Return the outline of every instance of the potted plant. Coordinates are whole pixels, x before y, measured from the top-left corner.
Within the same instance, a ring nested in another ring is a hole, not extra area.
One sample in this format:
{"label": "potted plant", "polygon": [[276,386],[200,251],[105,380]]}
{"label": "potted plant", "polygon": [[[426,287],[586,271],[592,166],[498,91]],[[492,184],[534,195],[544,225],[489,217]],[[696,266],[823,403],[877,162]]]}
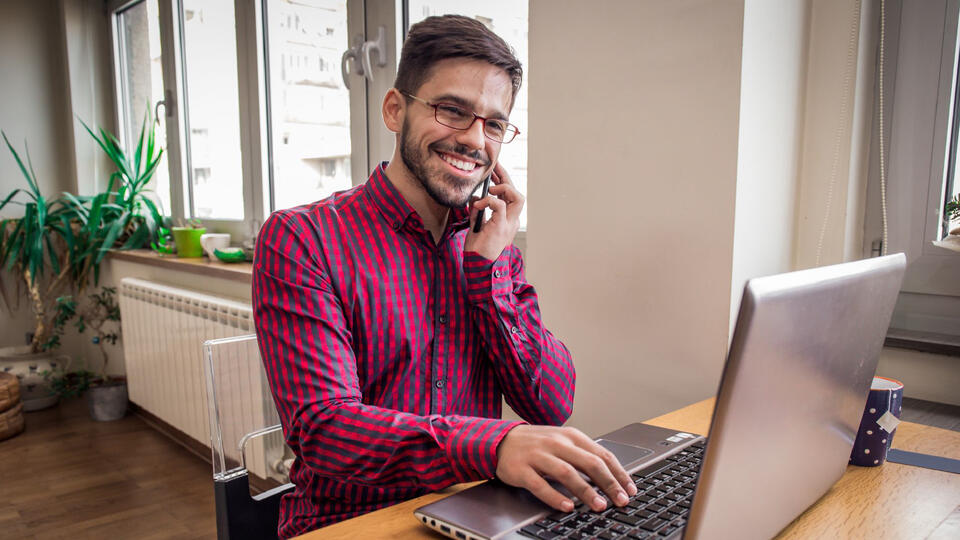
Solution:
{"label": "potted plant", "polygon": [[90,417],[98,421],[110,421],[124,417],[128,403],[128,397],[125,377],[112,376],[107,373],[109,361],[107,346],[115,346],[120,337],[120,310],[116,300],[116,288],[104,287],[97,293],[88,294],[79,302],[72,297],[58,298],[56,323],[57,333],[61,336],[70,320],[81,335],[89,329],[93,335],[91,341],[100,351],[100,371],[96,373],[83,368],[75,371],[69,369],[69,364],[58,370],[52,370],[43,374],[54,390],[62,399],[86,394]]}
{"label": "potted plant", "polygon": [[[28,411],[40,409],[56,403],[56,396],[51,394],[40,373],[48,369],[55,369],[65,361],[52,352],[59,344],[59,336],[55,334],[56,299],[70,290],[74,285],[87,283],[87,278],[93,265],[87,264],[82,255],[87,246],[76,220],[76,210],[61,198],[54,199],[44,196],[40,191],[29,155],[25,164],[4,133],[0,133],[19,167],[27,183],[27,189],[15,189],[0,202],[0,210],[9,205],[23,206],[23,217],[0,220],[0,266],[7,272],[12,272],[17,281],[17,292],[25,291],[34,315],[34,328],[28,346],[0,348],[0,370],[14,373],[21,381],[24,409]],[[10,304],[4,293],[5,304]]]}
{"label": "potted plant", "polygon": [[952,199],[947,201],[945,208],[945,214],[943,219],[948,228],[953,223],[958,224],[951,229],[948,229],[948,235],[941,239],[932,243],[936,246],[960,252],[960,194],[958,194]]}
{"label": "potted plant", "polygon": [[[82,124],[118,168],[111,174],[105,191],[91,196],[77,196],[67,193],[58,198],[48,198],[40,192],[28,151],[24,162],[6,137],[2,135],[27,184],[27,189],[15,189],[0,201],[0,210],[9,205],[23,206],[23,217],[0,220],[0,268],[12,272],[18,284],[17,293],[25,291],[33,312],[35,323],[28,346],[0,349],[0,370],[16,372],[24,387],[24,406],[27,411],[55,404],[57,397],[39,374],[64,367],[64,358],[53,353],[60,345],[60,335],[56,330],[56,318],[63,315],[58,306],[58,298],[81,297],[90,281],[98,283],[100,264],[109,249],[131,249],[150,245],[156,238],[161,221],[159,209],[149,197],[147,188],[163,153],[155,144],[152,118],[148,112],[145,116],[134,155],[126,154],[115,137],[101,128],[96,134],[86,124]],[[13,308],[4,293],[4,304]]]}

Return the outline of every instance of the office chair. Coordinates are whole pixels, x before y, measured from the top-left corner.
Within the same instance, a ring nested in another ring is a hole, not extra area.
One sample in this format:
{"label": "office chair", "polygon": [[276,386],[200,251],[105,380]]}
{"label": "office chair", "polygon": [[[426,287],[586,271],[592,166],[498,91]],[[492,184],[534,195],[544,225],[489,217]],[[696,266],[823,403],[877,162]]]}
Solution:
{"label": "office chair", "polygon": [[[293,489],[283,466],[285,456],[292,455],[283,441],[280,422],[260,358],[255,335],[209,340],[204,343],[204,364],[210,420],[210,429],[218,540],[276,539],[281,496]],[[251,496],[250,484],[263,492]]]}

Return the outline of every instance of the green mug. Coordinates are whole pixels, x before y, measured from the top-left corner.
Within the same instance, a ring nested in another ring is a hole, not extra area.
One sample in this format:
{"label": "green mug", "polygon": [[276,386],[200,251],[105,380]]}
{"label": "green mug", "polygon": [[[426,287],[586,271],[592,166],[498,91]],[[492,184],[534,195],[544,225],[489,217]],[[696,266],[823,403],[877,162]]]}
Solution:
{"label": "green mug", "polygon": [[202,256],[203,252],[202,246],[200,240],[202,235],[206,232],[206,228],[173,227],[172,232],[177,252],[177,256],[183,258],[198,258]]}

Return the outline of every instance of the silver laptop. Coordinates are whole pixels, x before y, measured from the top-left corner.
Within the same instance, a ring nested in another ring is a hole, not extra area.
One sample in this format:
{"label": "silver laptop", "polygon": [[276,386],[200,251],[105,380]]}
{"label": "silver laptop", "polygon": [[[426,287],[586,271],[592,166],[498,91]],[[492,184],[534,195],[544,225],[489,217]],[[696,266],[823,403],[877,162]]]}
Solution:
{"label": "silver laptop", "polygon": [[754,279],[746,284],[732,342],[721,379],[708,440],[698,435],[635,423],[599,437],[598,442],[614,452],[638,485],[638,493],[627,506],[595,513],[580,503],[574,512],[560,514],[524,491],[492,480],[417,509],[415,515],[422,523],[450,537],[462,540],[514,538],[772,538],[818,499],[844,474],[906,266],[904,254],[895,255]]}

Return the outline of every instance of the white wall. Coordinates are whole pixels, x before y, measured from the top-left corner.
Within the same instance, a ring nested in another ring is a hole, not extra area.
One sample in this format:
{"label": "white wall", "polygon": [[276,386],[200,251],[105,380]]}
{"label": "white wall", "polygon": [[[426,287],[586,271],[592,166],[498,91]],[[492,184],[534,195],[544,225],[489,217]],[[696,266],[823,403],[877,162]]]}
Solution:
{"label": "white wall", "polygon": [[805,86],[807,31],[809,2],[805,0],[781,1],[745,0],[744,15],[735,218],[730,315],[731,332],[736,319],[744,284],[748,278],[791,271],[794,247],[795,200],[803,132],[803,107]]}
{"label": "white wall", "polygon": [[531,64],[529,87],[531,138],[529,142],[529,189],[528,275],[540,294],[544,320],[574,353],[578,378],[575,411],[570,423],[595,434],[674,409],[715,393],[727,343],[736,190],[738,121],[743,3],[739,1],[689,1],[668,2],[531,0],[529,40]]}

